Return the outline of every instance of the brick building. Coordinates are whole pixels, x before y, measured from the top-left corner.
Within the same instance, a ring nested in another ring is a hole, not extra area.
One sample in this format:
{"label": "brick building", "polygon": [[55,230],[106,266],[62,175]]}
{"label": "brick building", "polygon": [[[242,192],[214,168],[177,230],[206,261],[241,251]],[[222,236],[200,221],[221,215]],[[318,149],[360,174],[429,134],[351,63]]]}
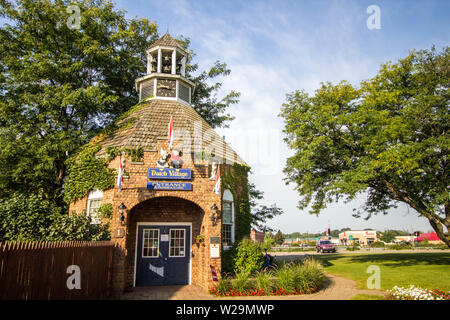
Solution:
{"label": "brick building", "polygon": [[255,242],[262,243],[264,242],[265,234],[264,232],[259,231],[252,229],[250,233],[250,238]]}
{"label": "brick building", "polygon": [[[101,147],[97,157],[106,157],[111,150],[119,151],[119,155],[109,162],[109,167],[119,172],[119,164],[122,163],[124,178],[120,189],[117,182],[113,188],[106,190],[93,190],[85,197],[72,203],[69,210],[71,214],[85,211],[95,218],[100,205],[108,203],[114,205],[111,222],[111,239],[117,243],[114,260],[113,291],[119,294],[127,289],[139,286],[187,284],[195,284],[207,289],[211,284],[210,264],[220,274],[222,263],[222,252],[240,238],[239,232],[248,234],[250,227],[237,227],[241,215],[239,202],[248,200],[247,171],[237,169],[246,167],[245,163],[191,106],[191,96],[195,85],[185,77],[185,67],[187,52],[168,33],[152,44],[147,51],[148,62],[146,75],[136,80],[136,88],[139,92],[140,103],[123,116],[117,124],[119,129],[107,135],[96,138]],[[132,159],[123,150],[143,151],[140,160]],[[169,143],[169,125],[173,119],[173,142]],[[220,192],[215,192],[218,171],[221,178]],[[230,176],[234,179],[223,179]]]}

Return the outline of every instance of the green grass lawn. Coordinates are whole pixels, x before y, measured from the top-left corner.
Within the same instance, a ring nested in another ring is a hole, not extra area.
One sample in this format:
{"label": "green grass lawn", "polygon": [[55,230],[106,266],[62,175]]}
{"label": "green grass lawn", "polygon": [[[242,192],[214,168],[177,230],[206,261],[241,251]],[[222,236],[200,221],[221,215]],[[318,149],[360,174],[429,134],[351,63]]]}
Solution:
{"label": "green grass lawn", "polygon": [[367,278],[372,275],[365,272],[370,265],[376,265],[380,267],[381,290],[388,290],[395,286],[408,286],[412,284],[424,288],[450,291],[450,253],[374,253],[370,254],[345,254],[315,255],[314,259],[321,261],[325,268],[326,272],[351,279],[357,281],[359,289],[367,289]]}

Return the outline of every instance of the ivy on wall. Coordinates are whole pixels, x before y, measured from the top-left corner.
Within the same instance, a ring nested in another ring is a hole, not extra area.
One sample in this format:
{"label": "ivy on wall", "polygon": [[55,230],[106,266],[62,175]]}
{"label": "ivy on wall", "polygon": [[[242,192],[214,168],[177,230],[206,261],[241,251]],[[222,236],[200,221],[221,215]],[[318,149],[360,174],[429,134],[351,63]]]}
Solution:
{"label": "ivy on wall", "polygon": [[140,109],[144,106],[146,101],[144,100],[131,108],[123,114],[112,124],[103,130],[102,133],[95,137],[76,154],[69,158],[67,161],[68,174],[65,182],[65,194],[64,198],[67,203],[71,203],[88,195],[91,190],[96,189],[104,191],[113,188],[115,183],[116,170],[108,168],[108,164],[117,156],[122,152],[129,156],[134,163],[142,160],[144,155],[144,149],[141,147],[135,149],[129,148],[124,148],[110,147],[106,149],[107,158],[96,157],[96,153],[102,148],[101,143],[107,136],[116,132],[132,126],[137,118],[128,118],[132,113]]}
{"label": "ivy on wall", "polygon": [[120,154],[123,153],[130,157],[132,162],[139,162],[143,160],[144,154],[144,149],[143,147],[139,147],[135,149],[129,148],[122,148],[120,149],[116,147],[109,147],[106,149],[106,153],[110,162],[112,160]]}
{"label": "ivy on wall", "polygon": [[93,146],[90,144],[84,146],[79,153],[68,159],[68,173],[64,188],[65,188],[65,196],[64,198],[67,203],[71,203],[86,196],[91,190],[96,189],[104,191],[105,190],[113,188],[115,183],[116,170],[108,167],[109,159],[96,157],[96,153],[101,149],[100,145]]}
{"label": "ivy on wall", "polygon": [[248,174],[251,169],[249,166],[236,163],[235,162],[231,168],[226,168],[221,172],[222,190],[228,189],[232,192],[235,203],[235,242],[241,241],[243,237],[250,235],[251,223],[251,212],[248,188]]}

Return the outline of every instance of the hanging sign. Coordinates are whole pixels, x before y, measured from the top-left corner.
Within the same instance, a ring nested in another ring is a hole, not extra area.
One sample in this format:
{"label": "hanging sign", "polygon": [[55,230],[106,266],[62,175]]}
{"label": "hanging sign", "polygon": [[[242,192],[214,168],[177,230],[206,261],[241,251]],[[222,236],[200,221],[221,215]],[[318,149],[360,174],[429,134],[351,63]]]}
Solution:
{"label": "hanging sign", "polygon": [[186,169],[164,168],[148,168],[148,178],[151,179],[177,180],[190,180],[192,176],[192,170],[190,169]]}
{"label": "hanging sign", "polygon": [[192,185],[191,183],[179,182],[148,182],[147,185],[147,189],[154,190],[192,190]]}

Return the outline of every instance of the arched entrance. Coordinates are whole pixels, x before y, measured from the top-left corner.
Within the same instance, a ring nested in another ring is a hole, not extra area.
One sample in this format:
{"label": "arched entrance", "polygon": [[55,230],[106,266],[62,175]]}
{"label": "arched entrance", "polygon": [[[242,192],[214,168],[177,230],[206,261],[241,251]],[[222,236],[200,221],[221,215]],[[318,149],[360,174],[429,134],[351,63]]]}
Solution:
{"label": "arched entrance", "polygon": [[128,249],[129,265],[133,275],[132,286],[174,285],[192,284],[192,270],[198,263],[198,247],[193,245],[195,237],[201,233],[202,223],[204,212],[198,205],[191,201],[176,197],[157,197],[142,202],[131,209],[129,214],[130,222],[129,229],[130,235]]}

